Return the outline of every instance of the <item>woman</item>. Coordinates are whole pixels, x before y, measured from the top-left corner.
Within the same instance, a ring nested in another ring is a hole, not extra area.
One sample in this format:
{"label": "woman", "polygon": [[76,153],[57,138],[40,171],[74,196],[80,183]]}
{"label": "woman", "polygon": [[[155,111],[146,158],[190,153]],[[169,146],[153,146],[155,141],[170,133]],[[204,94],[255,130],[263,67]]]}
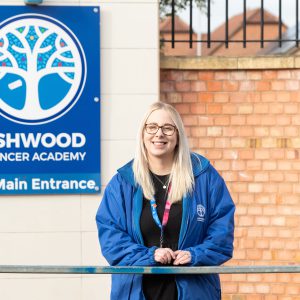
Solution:
{"label": "woman", "polygon": [[[135,159],[119,169],[117,174],[112,178],[107,187],[96,217],[102,253],[111,266],[153,266],[166,265],[207,266],[220,265],[232,257],[233,245],[234,215],[235,208],[223,179],[204,157],[190,152],[182,121],[177,111],[171,106],[161,102],[152,104],[141,125]],[[138,275],[119,274],[112,276],[111,300],[138,299],[157,300],[169,299],[217,300],[222,298],[218,274],[198,275]]]}

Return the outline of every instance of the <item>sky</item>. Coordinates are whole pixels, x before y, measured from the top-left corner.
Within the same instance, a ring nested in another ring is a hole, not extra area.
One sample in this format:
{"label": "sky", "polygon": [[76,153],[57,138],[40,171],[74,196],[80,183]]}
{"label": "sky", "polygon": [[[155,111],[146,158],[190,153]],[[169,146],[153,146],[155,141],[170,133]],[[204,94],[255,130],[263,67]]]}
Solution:
{"label": "sky", "polygon": [[[213,0],[211,7],[211,32],[217,27],[225,22],[225,0]],[[282,21],[289,27],[295,26],[295,6],[296,0],[282,0]],[[207,19],[205,14],[201,13],[197,7],[193,7],[193,27],[194,31],[198,33],[203,32],[207,32]],[[243,12],[243,0],[229,0],[229,17],[239,14]],[[264,9],[276,16],[280,15],[279,14],[279,0],[264,0]],[[260,8],[261,4],[261,0],[247,0],[247,9]],[[189,25],[189,11],[187,10],[180,13],[180,17]],[[300,1],[299,4],[300,7]]]}

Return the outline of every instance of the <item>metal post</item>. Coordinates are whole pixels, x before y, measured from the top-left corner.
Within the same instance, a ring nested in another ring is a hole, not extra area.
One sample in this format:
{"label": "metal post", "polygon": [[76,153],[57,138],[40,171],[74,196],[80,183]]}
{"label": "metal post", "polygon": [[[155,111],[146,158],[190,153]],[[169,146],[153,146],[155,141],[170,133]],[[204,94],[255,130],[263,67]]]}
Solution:
{"label": "metal post", "polygon": [[279,47],[282,47],[282,2],[283,1],[279,0]]}
{"label": "metal post", "polygon": [[192,48],[193,46],[193,30],[192,25],[193,17],[192,19],[193,7],[193,0],[190,0],[190,20],[189,35],[189,42],[190,46],[188,47]]}
{"label": "metal post", "polygon": [[42,4],[43,0],[24,0],[25,4],[28,5],[37,5]]}
{"label": "metal post", "polygon": [[299,7],[299,2],[300,1],[296,0],[296,46],[299,47],[299,19],[298,21],[299,15],[299,11],[298,13]]}
{"label": "metal post", "polygon": [[207,14],[207,18],[208,24],[207,23],[208,28],[207,39],[207,47],[210,48],[211,46],[211,30],[210,15],[211,0],[208,0]]}
{"label": "metal post", "polygon": [[246,8],[247,10],[246,5],[246,0],[244,0],[243,15],[243,48],[246,48]]}
{"label": "metal post", "polygon": [[261,25],[260,23],[261,31],[261,48],[265,47],[264,46],[264,0],[261,0]]}
{"label": "metal post", "polygon": [[172,0],[172,27],[171,31],[172,37],[172,48],[175,48],[175,0]]}
{"label": "metal post", "polygon": [[225,47],[228,48],[229,40],[229,35],[228,30],[229,26],[228,21],[228,0],[226,0],[226,9],[225,7],[226,13],[226,20],[225,35]]}

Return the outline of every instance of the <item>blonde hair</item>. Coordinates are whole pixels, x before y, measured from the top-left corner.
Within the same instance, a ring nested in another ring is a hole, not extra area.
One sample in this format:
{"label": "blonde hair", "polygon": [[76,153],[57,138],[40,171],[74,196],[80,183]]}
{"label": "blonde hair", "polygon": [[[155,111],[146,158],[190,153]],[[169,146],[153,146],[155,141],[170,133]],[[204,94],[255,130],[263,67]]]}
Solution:
{"label": "blonde hair", "polygon": [[170,201],[172,202],[181,201],[184,196],[192,191],[194,183],[194,179],[190,154],[187,137],[186,136],[183,123],[179,114],[173,106],[162,102],[155,102],[150,106],[141,123],[138,133],[136,152],[135,158],[133,164],[134,179],[142,188],[144,196],[148,199],[153,199],[155,191],[153,183],[151,178],[147,153],[143,140],[145,123],[153,111],[162,110],[168,112],[178,131],[178,142],[175,148],[173,164],[169,180],[172,186],[170,193]]}

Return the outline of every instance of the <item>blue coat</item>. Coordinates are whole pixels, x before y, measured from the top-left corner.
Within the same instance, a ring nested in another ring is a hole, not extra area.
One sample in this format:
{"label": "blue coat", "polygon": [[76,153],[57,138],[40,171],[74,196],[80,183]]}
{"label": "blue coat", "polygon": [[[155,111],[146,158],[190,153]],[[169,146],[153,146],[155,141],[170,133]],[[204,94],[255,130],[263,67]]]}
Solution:
{"label": "blue coat", "polygon": [[[223,179],[212,166],[207,159],[192,152],[192,161],[195,185],[193,194],[183,198],[183,205],[182,222],[179,239],[178,249],[187,250],[191,253],[191,266],[214,266],[222,264],[232,257],[233,247],[234,217],[235,207]],[[154,255],[155,247],[148,247],[144,246],[139,224],[143,200],[142,188],[133,181],[132,161],[119,169],[107,186],[96,217],[102,253],[111,266],[155,266]],[[176,282],[178,290],[178,300],[221,300],[221,292],[219,276],[215,273],[207,275],[176,275]],[[114,274],[112,277],[111,300],[140,300],[145,299],[142,289],[142,275]]]}

